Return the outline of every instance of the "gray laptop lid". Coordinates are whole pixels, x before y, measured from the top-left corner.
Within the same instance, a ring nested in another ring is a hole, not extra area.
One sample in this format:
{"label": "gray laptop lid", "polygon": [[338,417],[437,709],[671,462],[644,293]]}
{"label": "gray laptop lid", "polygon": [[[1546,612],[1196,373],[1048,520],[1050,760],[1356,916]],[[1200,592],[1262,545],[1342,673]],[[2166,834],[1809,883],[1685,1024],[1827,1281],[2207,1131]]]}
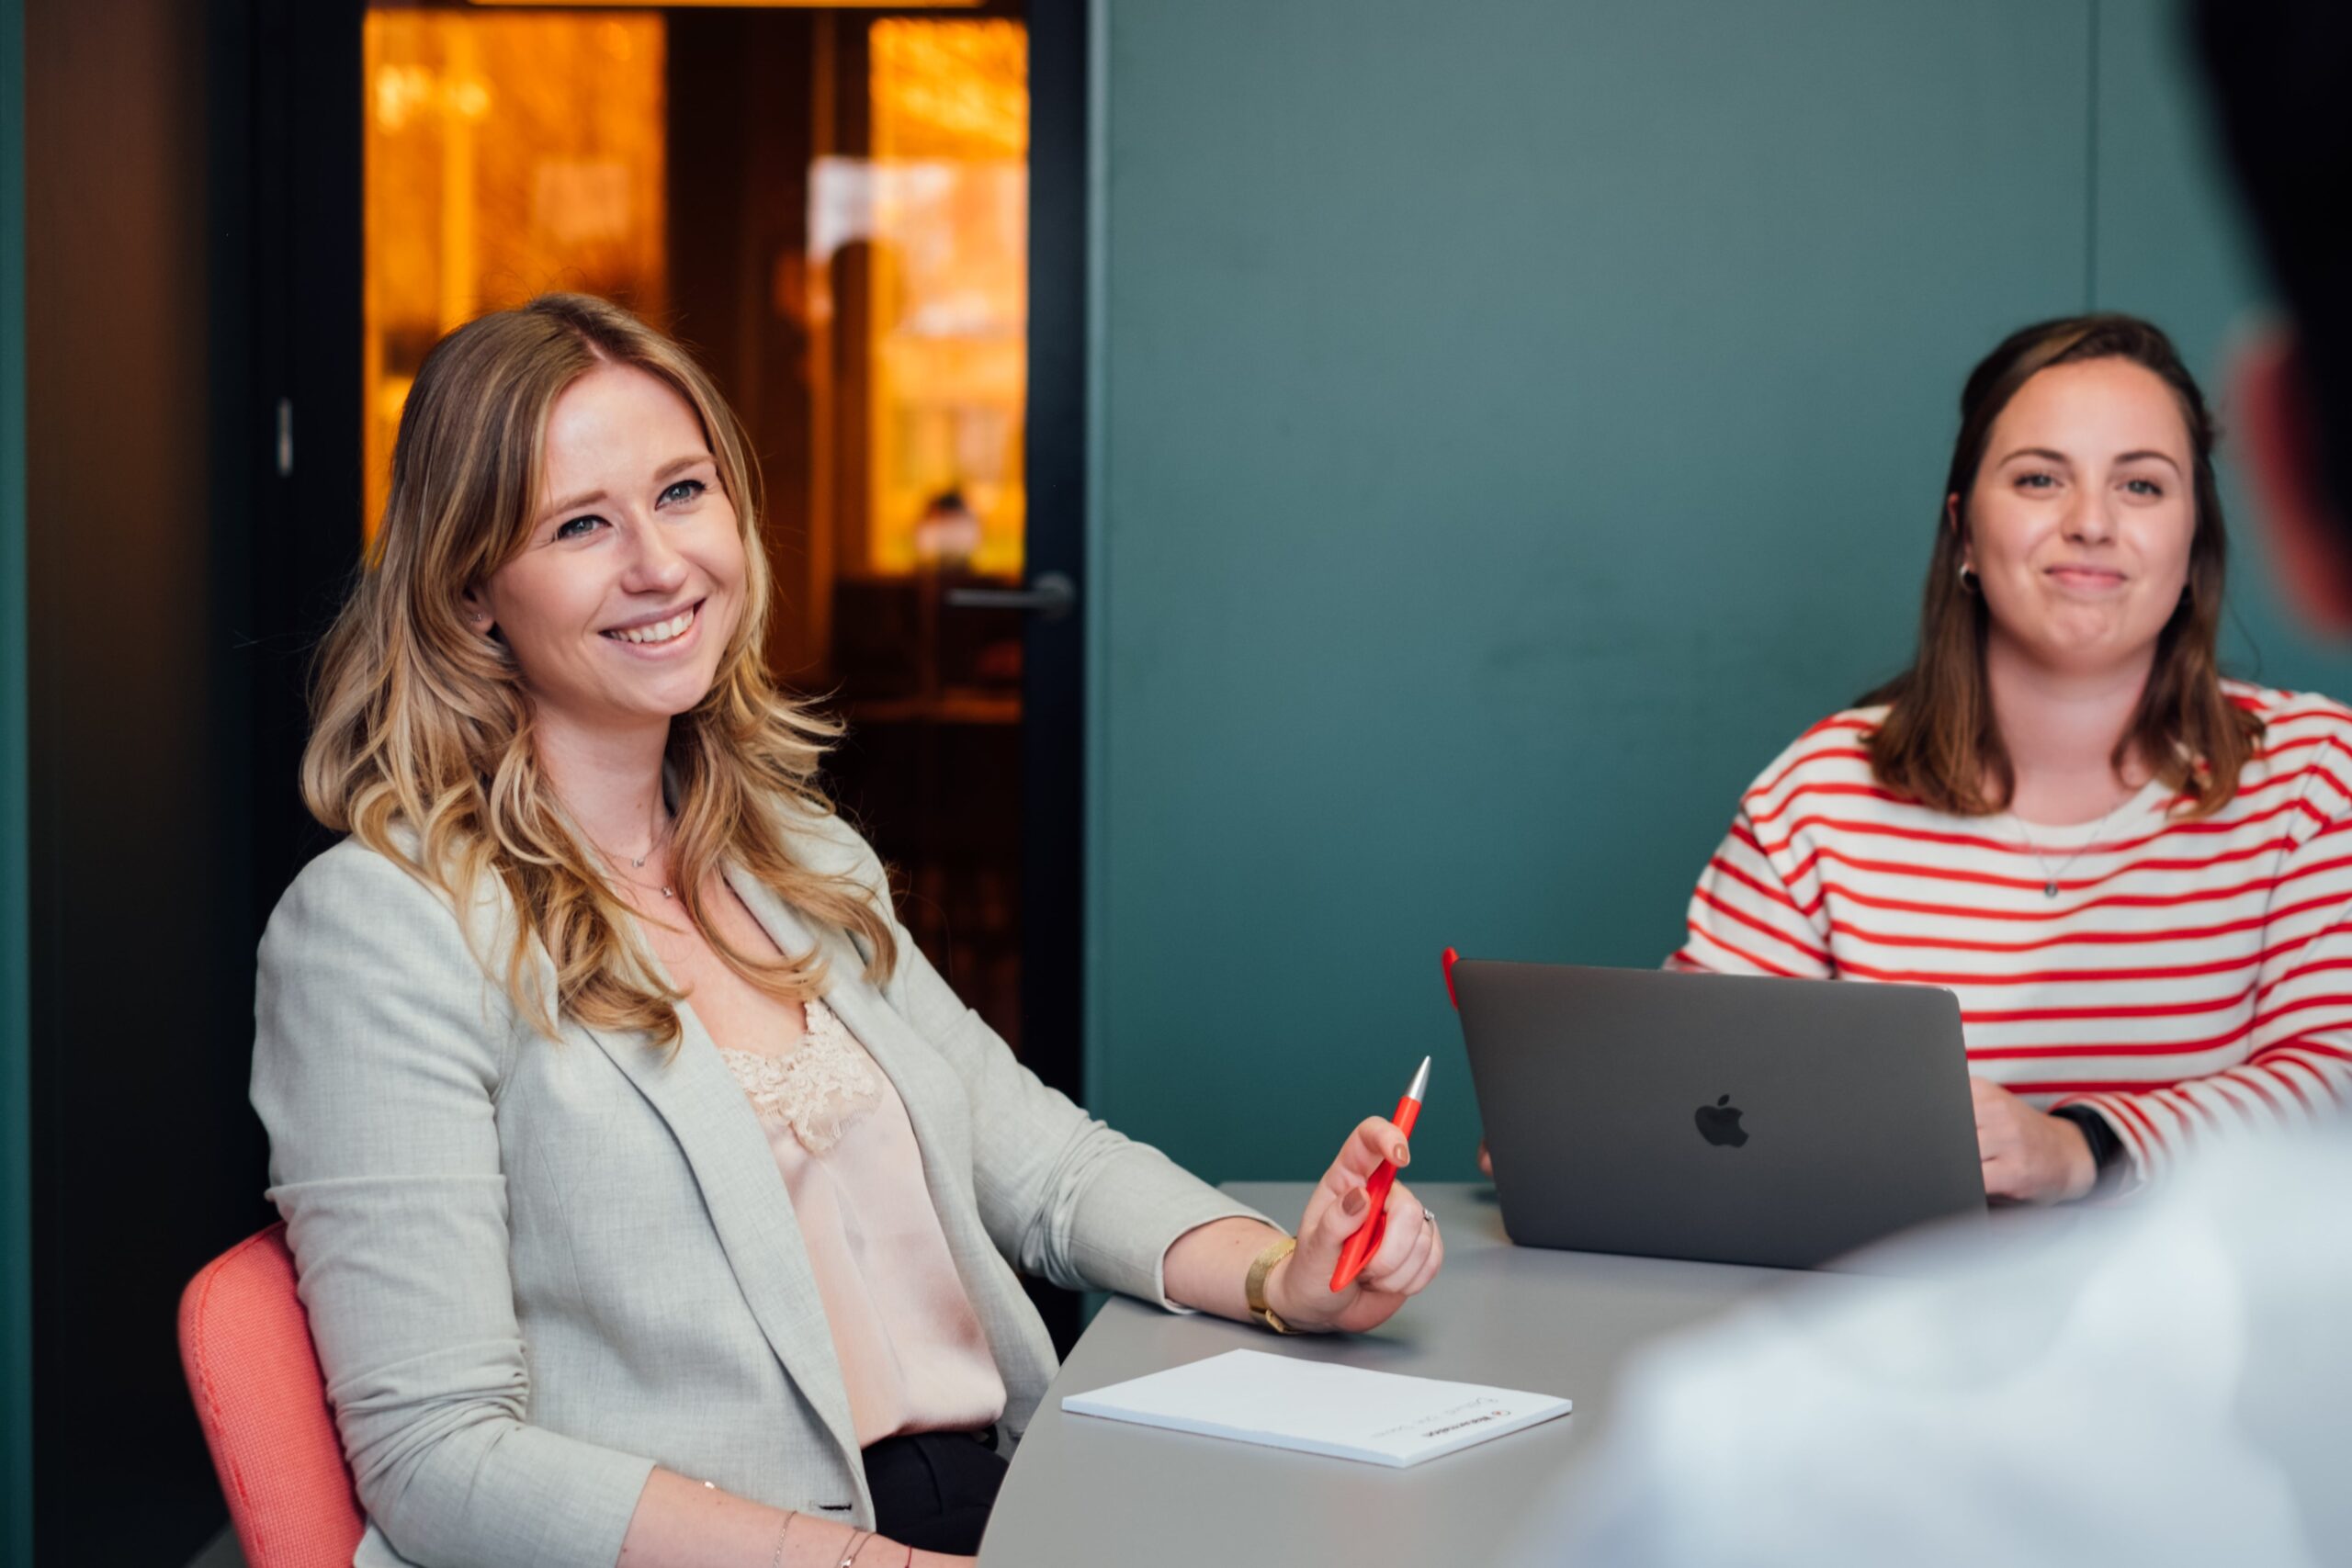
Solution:
{"label": "gray laptop lid", "polygon": [[1985,1209],[1957,998],[1939,987],[1460,961],[1452,976],[1507,1232],[1521,1245],[1796,1268],[1810,1268],[1919,1223]]}

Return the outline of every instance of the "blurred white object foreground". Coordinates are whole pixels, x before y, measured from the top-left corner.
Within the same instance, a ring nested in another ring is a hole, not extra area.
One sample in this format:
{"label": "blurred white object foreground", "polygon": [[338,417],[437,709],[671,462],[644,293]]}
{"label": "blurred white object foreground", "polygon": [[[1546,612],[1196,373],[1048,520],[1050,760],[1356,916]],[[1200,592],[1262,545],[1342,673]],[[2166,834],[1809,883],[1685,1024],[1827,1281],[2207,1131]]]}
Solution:
{"label": "blurred white object foreground", "polygon": [[1985,1568],[1985,1564],[2309,1564],[2352,1562],[2352,1132],[2217,1145],[2148,1200],[2111,1209],[2016,1217],[1965,1240],[1928,1235],[1893,1244],[1880,1257],[1906,1275],[1889,1290],[1827,1299],[1800,1288],[1655,1352],[1626,1379],[1605,1441],[1510,1561],[1624,1565],[1790,1563]]}

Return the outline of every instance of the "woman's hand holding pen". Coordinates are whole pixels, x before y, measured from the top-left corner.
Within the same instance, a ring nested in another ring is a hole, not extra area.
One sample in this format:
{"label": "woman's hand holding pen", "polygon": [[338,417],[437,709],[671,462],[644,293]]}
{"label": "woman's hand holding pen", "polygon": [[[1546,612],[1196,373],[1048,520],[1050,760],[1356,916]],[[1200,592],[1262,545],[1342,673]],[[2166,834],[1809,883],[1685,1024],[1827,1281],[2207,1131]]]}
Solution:
{"label": "woman's hand holding pen", "polygon": [[1356,1332],[1377,1326],[1433,1280],[1442,1267],[1445,1247],[1433,1218],[1401,1181],[1390,1187],[1385,1202],[1387,1227],[1379,1246],[1353,1282],[1335,1293],[1328,1287],[1347,1241],[1369,1217],[1366,1186],[1384,1159],[1402,1168],[1410,1159],[1406,1137],[1389,1119],[1374,1117],[1359,1123],[1310,1196],[1297,1229],[1297,1248],[1269,1273],[1265,1284],[1267,1305],[1288,1325],[1306,1330]]}

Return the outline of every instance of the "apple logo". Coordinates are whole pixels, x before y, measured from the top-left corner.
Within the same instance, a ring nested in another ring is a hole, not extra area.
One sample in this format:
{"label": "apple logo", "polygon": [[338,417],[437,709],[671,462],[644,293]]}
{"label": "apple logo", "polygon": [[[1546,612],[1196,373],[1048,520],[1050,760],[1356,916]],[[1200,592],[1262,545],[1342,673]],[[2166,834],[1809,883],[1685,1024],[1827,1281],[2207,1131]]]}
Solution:
{"label": "apple logo", "polygon": [[1748,1134],[1740,1124],[1741,1110],[1729,1105],[1729,1094],[1724,1094],[1713,1105],[1701,1107],[1695,1111],[1694,1120],[1701,1134],[1709,1144],[1721,1146],[1740,1147],[1747,1141]]}

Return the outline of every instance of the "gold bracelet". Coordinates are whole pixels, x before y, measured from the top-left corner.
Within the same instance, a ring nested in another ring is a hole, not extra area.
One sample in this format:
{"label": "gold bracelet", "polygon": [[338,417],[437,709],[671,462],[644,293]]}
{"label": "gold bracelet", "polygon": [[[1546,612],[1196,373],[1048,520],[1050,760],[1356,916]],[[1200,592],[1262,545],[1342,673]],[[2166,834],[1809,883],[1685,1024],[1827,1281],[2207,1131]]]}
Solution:
{"label": "gold bracelet", "polygon": [[1266,1247],[1254,1258],[1245,1279],[1245,1299],[1250,1312],[1274,1333],[1286,1335],[1295,1332],[1269,1305],[1264,1292],[1267,1279],[1272,1268],[1295,1252],[1297,1238],[1286,1235]]}

